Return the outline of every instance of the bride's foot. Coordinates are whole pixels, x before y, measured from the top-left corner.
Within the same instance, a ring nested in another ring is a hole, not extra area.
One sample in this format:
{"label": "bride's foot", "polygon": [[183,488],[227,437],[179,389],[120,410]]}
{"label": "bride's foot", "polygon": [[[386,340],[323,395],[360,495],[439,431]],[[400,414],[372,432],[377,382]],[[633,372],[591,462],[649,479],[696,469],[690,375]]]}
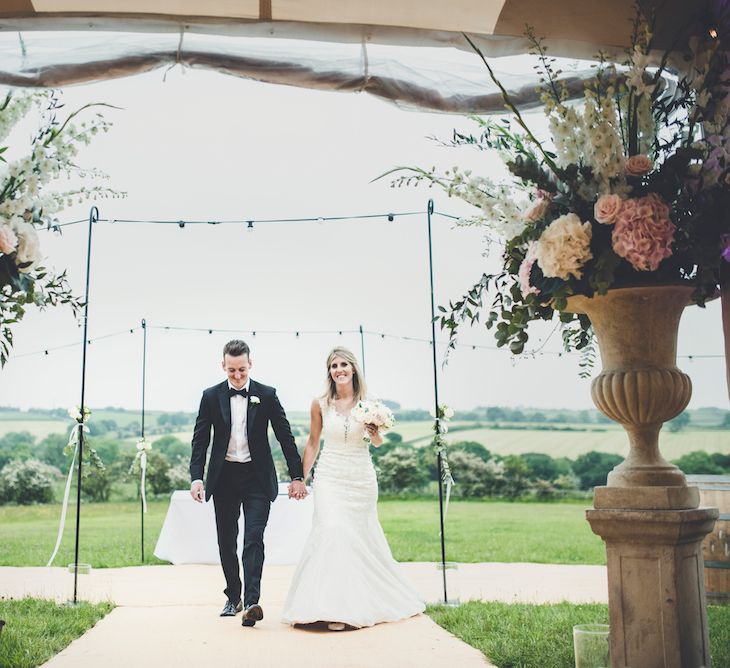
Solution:
{"label": "bride's foot", "polygon": [[329,622],[327,625],[328,630],[333,631],[341,631],[345,630],[346,626],[344,623],[340,622]]}

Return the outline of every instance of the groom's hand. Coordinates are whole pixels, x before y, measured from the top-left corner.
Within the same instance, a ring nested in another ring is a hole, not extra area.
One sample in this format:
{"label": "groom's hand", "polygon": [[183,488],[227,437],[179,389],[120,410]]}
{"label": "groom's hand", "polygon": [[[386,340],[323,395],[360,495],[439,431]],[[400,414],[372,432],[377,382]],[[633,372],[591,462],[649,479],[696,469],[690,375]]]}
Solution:
{"label": "groom's hand", "polygon": [[293,498],[299,500],[305,498],[308,494],[306,487],[303,481],[299,480],[294,480],[288,485],[288,490],[289,498]]}
{"label": "groom's hand", "polygon": [[203,501],[205,492],[203,483],[199,481],[195,481],[191,486],[190,492],[193,499],[201,504]]}

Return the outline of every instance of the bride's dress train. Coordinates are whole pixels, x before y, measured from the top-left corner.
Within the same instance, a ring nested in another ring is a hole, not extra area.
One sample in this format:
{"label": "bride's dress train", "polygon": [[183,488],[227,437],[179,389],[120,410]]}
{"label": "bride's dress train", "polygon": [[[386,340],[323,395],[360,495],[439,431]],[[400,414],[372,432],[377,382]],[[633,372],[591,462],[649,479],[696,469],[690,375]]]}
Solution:
{"label": "bride's dress train", "polygon": [[282,621],[292,624],[322,621],[342,622],[355,627],[371,626],[377,623],[399,620],[422,612],[425,606],[419,595],[401,574],[399,564],[394,560],[377,516],[377,481],[367,444],[364,440],[364,426],[348,416],[340,415],[331,404],[321,399],[324,446],[318,461],[313,485],[314,511],[311,531],[294,575],[283,611]]}

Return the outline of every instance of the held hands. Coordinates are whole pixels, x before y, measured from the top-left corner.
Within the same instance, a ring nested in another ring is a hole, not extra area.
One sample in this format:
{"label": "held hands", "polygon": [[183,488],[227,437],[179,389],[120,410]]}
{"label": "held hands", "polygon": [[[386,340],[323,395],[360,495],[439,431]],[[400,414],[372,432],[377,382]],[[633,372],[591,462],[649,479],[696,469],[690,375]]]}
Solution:
{"label": "held hands", "polygon": [[288,487],[288,496],[293,499],[300,500],[304,499],[308,494],[307,488],[303,481],[299,480],[292,480]]}
{"label": "held hands", "polygon": [[203,483],[198,481],[191,485],[190,493],[193,499],[198,502],[202,503],[205,495],[205,491]]}

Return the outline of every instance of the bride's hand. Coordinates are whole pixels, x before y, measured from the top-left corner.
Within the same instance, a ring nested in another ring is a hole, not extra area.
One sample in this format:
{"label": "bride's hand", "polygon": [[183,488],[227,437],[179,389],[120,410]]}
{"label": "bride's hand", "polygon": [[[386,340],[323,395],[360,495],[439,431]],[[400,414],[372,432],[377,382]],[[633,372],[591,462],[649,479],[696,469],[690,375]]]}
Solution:
{"label": "bride's hand", "polygon": [[380,437],[379,431],[379,427],[377,425],[370,423],[366,423],[365,428],[368,434],[374,445],[378,445],[383,441]]}

